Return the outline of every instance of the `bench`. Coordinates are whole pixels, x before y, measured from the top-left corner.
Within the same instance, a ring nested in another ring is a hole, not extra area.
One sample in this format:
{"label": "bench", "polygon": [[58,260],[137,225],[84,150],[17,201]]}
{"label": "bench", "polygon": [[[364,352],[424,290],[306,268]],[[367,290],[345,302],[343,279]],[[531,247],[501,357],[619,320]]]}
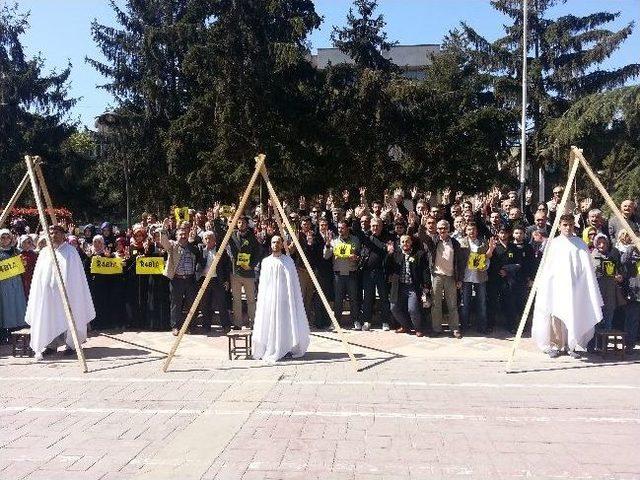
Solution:
{"label": "bench", "polygon": [[33,355],[33,351],[31,349],[29,345],[30,341],[30,328],[23,328],[23,329],[12,331],[11,334],[12,356],[17,357],[29,357]]}
{"label": "bench", "polygon": [[595,349],[600,352],[602,356],[610,352],[620,355],[623,360],[625,356],[626,339],[627,335],[626,332],[615,330],[611,330],[607,331],[596,331],[596,336]]}
{"label": "bench", "polygon": [[227,333],[228,341],[228,350],[229,360],[234,360],[243,357],[247,359],[251,358],[252,342],[252,330],[232,330]]}

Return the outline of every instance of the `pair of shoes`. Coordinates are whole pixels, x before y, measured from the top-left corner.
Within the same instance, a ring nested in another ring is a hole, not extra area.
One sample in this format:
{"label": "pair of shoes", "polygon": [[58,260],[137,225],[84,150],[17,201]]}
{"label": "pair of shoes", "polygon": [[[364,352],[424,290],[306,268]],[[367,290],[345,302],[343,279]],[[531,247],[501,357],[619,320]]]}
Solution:
{"label": "pair of shoes", "polygon": [[569,356],[574,359],[580,359],[581,357],[580,353],[574,350],[570,350],[568,353]]}
{"label": "pair of shoes", "polygon": [[171,333],[172,333],[173,336],[178,336],[179,334],[179,329],[177,328],[173,328]]}
{"label": "pair of shoes", "polygon": [[388,323],[383,323],[382,326],[382,330],[385,331],[389,331],[390,329],[390,327]]}
{"label": "pair of shoes", "polygon": [[558,350],[553,349],[549,351],[548,354],[550,358],[557,358],[561,356],[563,354]]}
{"label": "pair of shoes", "polygon": [[359,321],[355,321],[357,322],[354,322],[353,330],[362,330],[362,325]]}
{"label": "pair of shoes", "polygon": [[400,327],[395,330],[395,333],[405,333],[407,332],[405,328],[404,327]]}
{"label": "pair of shoes", "polygon": [[453,337],[457,339],[461,339],[462,338],[462,334],[461,334],[460,330],[454,330],[453,333]]}
{"label": "pair of shoes", "polygon": [[362,326],[362,330],[365,331],[370,331],[370,323],[368,322],[364,322]]}
{"label": "pair of shoes", "polygon": [[416,331],[415,334],[415,336],[419,338],[424,336],[424,333],[420,331]]}

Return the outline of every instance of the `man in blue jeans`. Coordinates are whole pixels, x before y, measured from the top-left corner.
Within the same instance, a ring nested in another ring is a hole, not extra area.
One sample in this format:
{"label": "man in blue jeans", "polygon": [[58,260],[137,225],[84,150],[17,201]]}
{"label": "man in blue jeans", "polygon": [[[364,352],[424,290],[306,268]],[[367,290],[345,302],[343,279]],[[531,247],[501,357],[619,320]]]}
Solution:
{"label": "man in blue jeans", "polygon": [[423,316],[422,295],[431,292],[431,277],[427,253],[421,250],[413,252],[412,237],[404,234],[400,239],[401,249],[396,251],[393,243],[389,242],[387,249],[387,258],[386,263],[387,271],[392,277],[391,312],[396,320],[401,325],[395,333],[409,333],[413,330],[418,338],[424,335],[422,320]]}
{"label": "man in blue jeans", "polygon": [[487,334],[487,287],[489,261],[497,244],[495,238],[491,237],[488,242],[478,238],[478,229],[475,223],[466,225],[466,237],[460,240],[461,252],[466,265],[462,285],[461,328],[469,328],[473,292],[475,292],[476,315],[477,319],[476,328],[479,334]]}

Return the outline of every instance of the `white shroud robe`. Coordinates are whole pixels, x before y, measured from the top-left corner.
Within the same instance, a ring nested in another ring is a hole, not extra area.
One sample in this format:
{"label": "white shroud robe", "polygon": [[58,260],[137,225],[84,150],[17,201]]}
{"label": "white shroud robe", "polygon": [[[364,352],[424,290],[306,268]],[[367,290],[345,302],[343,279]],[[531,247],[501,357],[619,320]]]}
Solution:
{"label": "white shroud robe", "polygon": [[270,256],[262,260],[260,271],[259,286],[253,334],[253,358],[262,359],[268,362],[275,362],[290,352],[294,358],[302,357],[306,353],[310,340],[310,331],[302,297],[299,280],[294,261],[288,256],[283,254],[278,257]]}
{"label": "white shroud robe", "polygon": [[532,335],[539,348],[545,350],[551,347],[551,317],[554,316],[562,321],[567,330],[568,347],[573,350],[577,345],[585,348],[594,334],[594,327],[602,318],[602,308],[603,303],[589,252],[585,243],[578,237],[560,235],[551,241],[538,287],[533,318]]}
{"label": "white shroud robe", "polygon": [[[56,280],[55,269],[49,245],[40,251],[34,271],[26,313],[25,320],[31,327],[31,337],[30,346],[35,353],[42,353],[45,349],[55,338],[67,331],[66,344],[74,349],[60,291]],[[86,340],[88,323],[95,318],[95,311],[82,262],[78,253],[74,247],[65,242],[56,249],[57,256],[77,331],[79,342],[82,343]]]}

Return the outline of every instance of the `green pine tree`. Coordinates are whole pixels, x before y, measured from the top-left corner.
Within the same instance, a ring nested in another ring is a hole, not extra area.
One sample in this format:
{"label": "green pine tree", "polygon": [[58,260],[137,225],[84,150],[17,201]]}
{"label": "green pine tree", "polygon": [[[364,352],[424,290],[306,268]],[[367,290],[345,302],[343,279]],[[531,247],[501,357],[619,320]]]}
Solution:
{"label": "green pine tree", "polygon": [[62,145],[74,130],[74,126],[69,122],[68,113],[77,100],[68,97],[68,80],[71,70],[70,65],[59,73],[53,72],[46,74],[43,70],[44,59],[39,55],[32,58],[26,56],[20,39],[28,30],[28,15],[19,12],[17,6],[4,6],[0,9],[0,175],[5,187],[0,190],[0,202],[6,202],[13,192],[13,188],[25,173],[24,155],[39,155],[47,162],[43,167],[52,196],[58,205],[73,206],[68,186],[64,184],[70,164],[62,152]]}
{"label": "green pine tree", "polygon": [[[567,15],[554,19],[549,17],[549,9],[564,0],[528,0],[528,43],[529,47],[528,70],[529,105],[527,114],[529,123],[528,139],[529,157],[540,164],[554,159],[553,140],[545,135],[545,126],[568,110],[572,104],[591,94],[606,91],[621,85],[640,74],[640,64],[627,65],[610,71],[602,69],[602,63],[615,52],[633,31],[634,23],[629,24],[615,32],[605,27],[619,17],[619,13],[599,12],[582,17]],[[497,95],[505,99],[516,110],[520,109],[521,70],[522,64],[522,0],[492,0],[492,6],[513,20],[510,25],[505,26],[505,36],[493,42],[489,42],[467,25],[463,24],[464,33],[479,48],[478,56],[487,70],[495,75],[494,88]],[[515,136],[512,143],[520,143]]]}

